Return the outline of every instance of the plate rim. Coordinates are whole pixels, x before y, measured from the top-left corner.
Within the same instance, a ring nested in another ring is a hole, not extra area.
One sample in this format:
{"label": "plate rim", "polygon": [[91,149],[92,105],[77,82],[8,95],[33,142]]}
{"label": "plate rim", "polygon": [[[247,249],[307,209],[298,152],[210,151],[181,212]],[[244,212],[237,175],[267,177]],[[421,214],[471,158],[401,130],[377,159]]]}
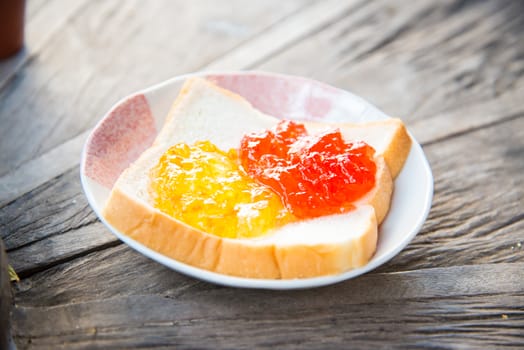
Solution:
{"label": "plate rim", "polygon": [[196,76],[223,75],[261,75],[282,78],[296,78],[335,89],[361,101],[365,106],[365,111],[371,108],[380,113],[380,119],[387,119],[391,117],[360,96],[317,80],[301,76],[267,72],[259,70],[232,70],[214,71],[201,71],[178,75],[161,82],[129,94],[118,100],[93,127],[83,145],[80,162],[80,178],[83,191],[91,208],[95,213],[100,221],[121,241],[142,255],[179,273],[208,282],[224,286],[242,288],[276,290],[285,290],[315,288],[338,283],[357,277],[375,269],[384,264],[399,254],[420,231],[430,213],[434,191],[434,179],[429,162],[423,151],[422,147],[408,130],[412,143],[408,158],[414,154],[420,157],[422,171],[425,175],[428,185],[424,194],[424,206],[421,214],[400,242],[396,244],[394,248],[376,260],[372,260],[362,267],[349,270],[339,274],[307,278],[287,279],[266,279],[250,278],[227,275],[196,267],[179,261],[161,254],[122,233],[107,222],[99,209],[88,181],[95,181],[87,177],[85,170],[87,155],[87,147],[95,132],[110,115],[113,110],[132,97],[141,94],[145,95],[180,81]]}

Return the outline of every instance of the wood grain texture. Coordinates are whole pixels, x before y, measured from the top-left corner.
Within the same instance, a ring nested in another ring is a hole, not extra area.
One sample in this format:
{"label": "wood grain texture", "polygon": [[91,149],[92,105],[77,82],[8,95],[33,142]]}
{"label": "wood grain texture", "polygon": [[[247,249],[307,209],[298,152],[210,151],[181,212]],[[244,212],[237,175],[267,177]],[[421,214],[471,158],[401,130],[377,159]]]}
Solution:
{"label": "wood grain texture", "polygon": [[208,70],[230,70],[251,69],[261,62],[301,40],[332,22],[335,22],[350,12],[363,5],[363,0],[349,0],[345,1],[333,0],[327,1],[320,1],[311,6],[305,8],[274,26],[270,28],[251,40],[248,41],[214,61],[206,65],[203,69]]}
{"label": "wood grain texture", "polygon": [[0,228],[1,236],[5,242],[14,267],[22,277],[26,275],[80,255],[84,255],[94,250],[118,244],[118,240],[100,223],[89,206],[80,186],[78,166],[40,187],[36,190],[18,199],[11,204],[0,209]]}
{"label": "wood grain texture", "polygon": [[[17,285],[17,304],[21,306],[42,307],[112,298],[120,296],[160,294],[175,298],[188,294],[203,293],[225,289],[237,297],[253,291],[215,286],[177,273],[145,257],[124,245],[118,245],[53,267],[24,279]],[[441,296],[455,294],[460,295],[493,294],[503,292],[524,292],[522,262],[470,265],[434,268],[435,283],[429,283],[432,270],[427,269],[395,272],[375,272],[334,286],[302,291],[300,293],[318,294],[325,297],[338,288],[351,293],[343,298],[347,302],[370,303],[372,298],[379,300],[410,298],[436,298]],[[404,283],[402,289],[398,283],[395,288],[382,282],[399,275],[418,276],[426,276],[426,284],[408,282]],[[364,292],[367,288],[356,288],[354,284],[361,280],[370,281],[369,285],[376,283],[383,287]],[[486,274],[481,285],[474,282],[475,277],[457,272],[462,270],[475,271],[476,276],[480,276],[485,268]],[[327,305],[342,297],[342,293],[327,300],[320,298],[318,302]],[[272,293],[293,294],[297,292],[276,292],[266,291],[268,295]],[[489,269],[496,269],[507,272],[491,273]],[[319,293],[325,290],[332,292]],[[256,302],[263,303],[263,299]]]}
{"label": "wood grain texture", "polygon": [[[435,346],[443,344],[495,345],[499,344],[522,346],[521,328],[524,324],[524,310],[518,306],[524,303],[524,265],[520,263],[430,269],[392,274],[376,274],[363,276],[350,282],[312,290],[281,292],[257,290],[240,290],[215,286],[200,282],[188,283],[187,278],[172,273],[156,265],[157,274],[152,274],[148,291],[139,293],[136,284],[130,288],[119,278],[113,281],[100,270],[92,273],[90,283],[105,284],[99,289],[103,295],[86,295],[80,292],[71,293],[56,306],[25,305],[19,300],[15,313],[16,326],[15,333],[22,348],[50,348],[64,344],[71,348],[140,346],[145,347],[175,345],[196,348],[247,348],[260,347],[299,348],[340,347],[343,343],[364,346]],[[80,264],[66,268],[72,276],[74,270],[89,268]],[[34,305],[34,294],[26,292],[24,299]],[[49,290],[35,284],[44,299]],[[134,270],[128,270],[127,281],[145,279],[133,278]],[[65,281],[59,278],[57,282],[60,286]],[[77,278],[70,285],[81,282]]]}
{"label": "wood grain texture", "polygon": [[[410,124],[418,120],[490,101],[523,85],[524,65],[524,46],[520,39],[524,24],[524,3],[517,1],[437,1],[426,0],[414,2],[407,0],[391,2],[385,0],[369,2],[345,17],[261,64],[257,68],[313,77],[357,93],[370,101],[390,115],[401,117]],[[516,108],[513,104],[505,107],[509,109]]]}
{"label": "wood grain texture", "polygon": [[69,231],[79,229],[97,221],[96,216],[89,206],[80,186],[78,168],[75,168],[16,201],[10,205],[0,209],[1,223],[0,230],[8,251],[19,248],[32,242],[44,239],[52,235],[57,235]]}
{"label": "wood grain texture", "polygon": [[[41,38],[42,46],[0,90],[0,119],[8,129],[0,129],[0,233],[6,244],[11,262],[23,277],[16,285],[16,305],[13,321],[18,349],[165,348],[264,348],[524,348],[524,177],[524,43],[520,38],[524,25],[524,3],[504,0],[470,1],[342,1],[338,13],[325,2],[302,1],[258,3],[244,12],[234,11],[236,0],[221,5],[201,0],[196,5],[179,2],[75,2],[67,20]],[[142,256],[114,238],[93,215],[81,191],[74,148],[82,143],[83,134],[115,100],[132,91],[181,72],[207,66],[222,68],[250,67],[307,76],[356,92],[391,114],[403,118],[426,152],[435,177],[435,193],[432,211],[421,232],[405,250],[381,268],[355,279],[323,288],[282,292],[223,288],[180,275]],[[62,161],[27,188],[21,178],[62,157]],[[34,3],[31,16],[51,16],[40,0]],[[178,23],[171,23],[173,10],[184,15]],[[33,129],[22,132],[23,126],[36,119]],[[149,61],[151,66],[136,67],[136,61]],[[168,28],[153,38],[158,28]],[[187,55],[189,49],[201,55]]]}
{"label": "wood grain texture", "polygon": [[72,168],[77,166],[80,162],[81,151],[88,136],[89,132],[84,132],[45,153],[25,163],[16,169],[0,177],[0,208],[6,204],[41,185],[42,185]]}
{"label": "wood grain texture", "polygon": [[[205,301],[178,303],[161,297],[146,296],[80,304],[72,304],[48,309],[45,317],[38,309],[26,308],[16,310],[18,316],[28,321],[21,324],[36,330],[35,323],[46,324],[54,323],[64,332],[58,333],[55,327],[49,332],[19,337],[19,349],[43,349],[132,348],[239,349],[277,348],[281,349],[356,348],[404,349],[409,348],[493,348],[500,347],[517,349],[523,346],[521,331],[523,324],[522,310],[507,306],[506,297],[480,296],[474,299],[448,297],[444,296],[436,300],[406,300],[364,305],[344,304],[335,307],[313,306],[299,298],[300,302],[296,302],[293,297],[282,298],[284,302],[293,302],[294,307],[288,307],[285,313],[280,307],[260,314],[252,299],[243,304],[231,296],[221,299],[222,307],[212,310]],[[241,304],[249,306],[250,314],[239,310]],[[508,294],[507,297],[518,298],[522,303],[523,297]],[[126,312],[131,307],[136,311],[129,316]],[[85,315],[86,323],[78,319],[78,315]],[[271,302],[265,302],[264,307],[271,307]]]}
{"label": "wood grain texture", "polygon": [[524,261],[524,176],[524,158],[524,116],[509,121],[474,131],[424,147],[430,162],[435,180],[435,194],[430,215],[421,232],[408,247],[382,269],[390,271],[438,266],[444,266],[519,261]]}

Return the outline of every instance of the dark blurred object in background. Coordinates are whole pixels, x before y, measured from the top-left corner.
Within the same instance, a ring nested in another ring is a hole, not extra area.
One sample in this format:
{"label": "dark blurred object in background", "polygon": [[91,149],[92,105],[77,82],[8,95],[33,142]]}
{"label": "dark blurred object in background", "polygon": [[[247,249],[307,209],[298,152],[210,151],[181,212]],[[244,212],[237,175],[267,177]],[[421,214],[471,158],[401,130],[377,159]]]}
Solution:
{"label": "dark blurred object in background", "polygon": [[23,47],[24,39],[24,22],[25,0],[0,0],[0,59],[6,58],[16,53]]}

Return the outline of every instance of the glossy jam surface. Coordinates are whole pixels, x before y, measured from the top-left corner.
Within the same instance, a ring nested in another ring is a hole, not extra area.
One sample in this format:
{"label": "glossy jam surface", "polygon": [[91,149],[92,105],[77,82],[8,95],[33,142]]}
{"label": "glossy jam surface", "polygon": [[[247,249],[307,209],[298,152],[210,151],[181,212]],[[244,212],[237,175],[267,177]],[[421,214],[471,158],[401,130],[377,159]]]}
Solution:
{"label": "glossy jam surface", "polygon": [[289,121],[282,121],[275,128],[259,133],[247,135],[242,139],[239,154],[242,165],[248,174],[263,184],[267,185],[279,194],[288,209],[299,218],[309,218],[346,212],[354,208],[352,203],[363,196],[375,186],[376,166],[373,159],[375,149],[363,142],[345,142],[339,130],[330,130],[317,135],[308,135],[304,125]]}
{"label": "glossy jam surface", "polygon": [[266,186],[253,180],[240,169],[237,152],[233,150],[226,152],[220,150],[210,142],[204,141],[191,146],[182,143],[173,146],[167,150],[150,173],[150,190],[156,208],[200,230],[224,237],[238,238],[259,236],[271,229],[292,220],[292,215],[286,210],[278,196]]}

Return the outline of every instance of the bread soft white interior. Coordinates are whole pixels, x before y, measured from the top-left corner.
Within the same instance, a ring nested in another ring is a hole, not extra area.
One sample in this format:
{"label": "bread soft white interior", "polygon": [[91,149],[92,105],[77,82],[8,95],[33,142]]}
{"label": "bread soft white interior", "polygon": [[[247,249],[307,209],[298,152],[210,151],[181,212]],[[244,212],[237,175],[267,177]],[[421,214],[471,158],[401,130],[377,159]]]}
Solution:
{"label": "bread soft white interior", "polygon": [[[169,113],[164,126],[151,147],[120,176],[113,189],[104,210],[104,215],[107,222],[126,235],[163,254],[185,263],[221,273],[237,276],[259,278],[300,278],[339,273],[365,264],[372,256],[376,248],[378,223],[382,221],[388,211],[393,185],[390,169],[392,164],[397,174],[409,152],[409,140],[401,121],[394,120],[358,125],[338,124],[346,140],[363,139],[376,149],[377,179],[375,188],[363,198],[356,202],[357,209],[348,213],[295,222],[276,229],[263,236],[249,239],[235,239],[223,238],[200,231],[161,212],[152,206],[148,191],[150,170],[169,147],[181,141],[192,145],[195,141],[208,140],[224,150],[237,147],[243,135],[273,127],[279,120],[264,114],[255,109],[241,97],[200,78],[193,78],[186,82]],[[327,127],[321,124],[306,123],[307,130],[314,132]]]}

